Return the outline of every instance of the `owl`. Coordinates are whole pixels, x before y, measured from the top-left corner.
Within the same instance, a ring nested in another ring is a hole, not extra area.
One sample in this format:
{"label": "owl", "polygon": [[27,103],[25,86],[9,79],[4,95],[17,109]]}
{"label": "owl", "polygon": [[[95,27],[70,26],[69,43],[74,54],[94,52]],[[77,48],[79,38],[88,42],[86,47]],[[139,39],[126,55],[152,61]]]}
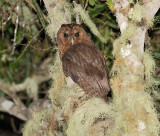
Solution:
{"label": "owl", "polygon": [[105,60],[100,50],[97,48],[95,46],[85,31],[80,25],[76,24],[65,24],[63,25],[62,25],[57,34],[57,41],[59,50],[60,58],[62,62],[63,71],[65,76],[69,77],[85,91],[85,93],[92,97],[96,97],[104,99],[108,98],[107,97],[107,95],[110,90],[106,67]]}

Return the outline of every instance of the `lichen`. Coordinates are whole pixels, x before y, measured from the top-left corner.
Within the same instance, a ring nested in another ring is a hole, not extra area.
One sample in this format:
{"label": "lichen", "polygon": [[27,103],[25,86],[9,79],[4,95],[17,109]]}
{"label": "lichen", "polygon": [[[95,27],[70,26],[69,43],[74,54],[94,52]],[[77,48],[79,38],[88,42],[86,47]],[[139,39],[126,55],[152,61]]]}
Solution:
{"label": "lichen", "polygon": [[146,15],[146,10],[147,10],[145,6],[142,4],[141,6],[138,2],[137,4],[134,4],[134,7],[130,9],[130,11],[128,15],[128,19],[129,17],[133,22],[138,23],[143,26],[150,27],[153,25],[153,17],[152,17],[147,14]]}
{"label": "lichen", "polygon": [[141,21],[144,16],[145,10],[146,10],[144,6],[137,4],[135,4],[133,8],[132,7],[128,15],[129,18],[136,22],[141,22]]}
{"label": "lichen", "polygon": [[155,70],[156,65],[154,59],[153,59],[151,51],[148,50],[150,49],[146,49],[146,50],[143,57],[143,62],[145,69],[145,73],[144,71],[145,75],[145,84],[146,88],[152,87],[153,84],[154,86],[154,78],[153,77]]}
{"label": "lichen", "polygon": [[114,46],[113,53],[114,56],[118,56],[122,47],[123,48],[126,50],[127,49],[126,45],[128,45],[129,39],[130,39],[136,34],[136,30],[137,26],[133,23],[129,23],[127,28],[124,30],[123,35],[122,35],[114,41],[113,48]]}
{"label": "lichen", "polygon": [[96,26],[93,22],[88,14],[82,7],[82,6],[79,5],[73,9],[73,13],[76,13],[74,14],[78,13],[79,14],[81,18],[84,22],[90,29],[94,35],[98,37],[102,42],[106,42],[104,38],[103,38],[96,27]]}
{"label": "lichen", "polygon": [[109,9],[113,12],[114,10],[114,2],[111,0],[107,0],[106,3],[107,4]]}
{"label": "lichen", "polygon": [[[146,87],[149,90],[153,85],[153,75],[155,67],[155,63],[150,52],[148,50],[144,53],[143,62],[142,64],[142,55],[138,55],[138,51],[135,46],[138,46],[138,42],[133,39],[137,33],[139,26],[138,22],[144,21],[141,16],[136,17],[137,10],[141,10],[137,13],[139,14],[145,12],[142,5],[141,9],[137,9],[140,5],[135,4],[135,11],[131,12],[129,16],[133,13],[132,16],[132,20],[122,34],[114,43],[114,47],[113,54],[115,58],[114,64],[112,68],[112,77],[110,80],[110,84],[113,91],[113,101],[112,105],[116,112],[112,113],[115,124],[114,129],[109,129],[108,135],[113,136],[121,135],[125,136],[132,135],[130,136],[141,135],[149,135],[158,136],[160,128],[159,126],[158,115],[154,107],[153,99],[150,95],[150,91],[145,91]],[[133,60],[136,64],[140,64],[141,70],[136,69],[136,73],[133,66],[129,66]],[[127,45],[130,45],[133,44],[132,47],[128,48]],[[148,27],[148,21],[147,24],[143,24]]]}
{"label": "lichen", "polygon": [[[106,133],[108,128],[111,127],[114,122],[109,114],[112,113],[112,106],[108,105],[102,100],[98,98],[92,98],[85,102],[83,105],[76,109],[76,110],[72,116],[70,118],[68,122],[68,126],[67,133],[68,136],[104,136]],[[98,122],[100,121],[101,123],[99,124]]]}
{"label": "lichen", "polygon": [[47,34],[49,35],[53,42],[55,40],[53,39],[57,37],[57,33],[60,28],[62,24],[67,24],[71,23],[71,13],[72,15],[71,10],[72,8],[70,4],[66,1],[57,2],[57,0],[51,0],[48,5],[51,5],[46,7],[48,12],[48,18],[50,21],[50,22],[47,28],[46,29]]}
{"label": "lichen", "polygon": [[62,64],[59,56],[59,52],[57,51],[55,56],[55,60],[53,65],[49,67],[51,68],[49,68],[50,70],[50,74],[52,78],[52,85],[49,91],[49,97],[54,105],[55,104],[56,104],[57,101],[59,101],[59,94],[61,91],[65,83],[64,74],[63,75]]}
{"label": "lichen", "polygon": [[113,110],[114,108],[116,112],[113,115],[115,120],[115,124],[114,129],[110,129],[108,133],[109,133],[110,136],[115,136],[118,134],[125,136],[132,135],[130,136],[141,135],[149,135],[158,136],[159,121],[158,120],[156,111],[154,108],[153,101],[150,95],[146,92],[144,92],[140,90],[136,90],[132,88],[126,88],[128,89],[123,88],[126,90],[120,92],[119,95],[115,96],[113,102]]}
{"label": "lichen", "polygon": [[39,136],[50,136],[51,134],[56,136],[57,134],[55,130],[57,129],[57,123],[55,118],[54,113],[52,108],[39,112],[33,112],[32,117],[32,119],[27,122],[23,130],[23,136],[28,136],[32,135]]}

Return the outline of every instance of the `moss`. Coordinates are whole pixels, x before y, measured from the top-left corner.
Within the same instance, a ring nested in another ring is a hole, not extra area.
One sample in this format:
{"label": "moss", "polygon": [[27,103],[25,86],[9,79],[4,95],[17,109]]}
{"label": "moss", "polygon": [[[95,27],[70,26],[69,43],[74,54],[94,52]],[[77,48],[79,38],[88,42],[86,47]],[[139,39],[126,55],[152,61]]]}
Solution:
{"label": "moss", "polygon": [[25,82],[27,85],[26,91],[28,96],[31,98],[34,98],[36,101],[38,94],[38,85],[36,81],[37,80],[35,80],[32,78],[26,78]]}
{"label": "moss", "polygon": [[[144,91],[145,87],[149,88],[153,86],[153,75],[155,67],[155,63],[151,54],[148,49],[144,54],[143,63],[145,67],[145,80],[143,77],[143,72],[140,74],[134,74],[132,70],[128,67],[126,67],[125,62],[126,59],[122,58],[120,54],[118,54],[118,50],[116,50],[116,59],[113,66],[112,71],[112,78],[110,81],[113,91],[113,108],[116,111],[112,114],[115,122],[115,126],[114,129],[109,129],[108,133],[112,136],[122,135],[124,136],[133,135],[149,135],[158,136],[159,132],[159,126],[158,115],[154,107],[153,100],[149,93]],[[131,33],[128,38],[124,35],[125,39],[129,39],[131,35]],[[116,47],[114,48],[118,48],[120,47]],[[122,40],[121,37],[120,40]]]}
{"label": "moss", "polygon": [[135,6],[132,8],[131,9],[128,15],[128,16],[133,22],[138,23],[141,25],[145,26],[150,27],[153,25],[153,17],[152,17],[147,14],[146,16],[146,10],[147,10],[145,6],[143,5],[141,5],[138,3],[133,5]]}
{"label": "moss", "polygon": [[62,89],[65,82],[64,76],[62,68],[62,64],[59,56],[59,53],[58,50],[55,56],[55,60],[53,65],[51,66],[50,67],[50,73],[52,77],[53,83],[52,81],[52,85],[49,91],[49,97],[51,100],[53,104],[57,105],[56,102],[59,101],[59,96],[58,96]]}
{"label": "moss", "polygon": [[[155,63],[150,52],[147,50],[144,54],[143,62],[145,69],[143,67],[142,62],[142,56],[138,55],[138,52],[136,52],[136,47],[139,44],[135,42],[137,41],[132,41],[136,33],[137,35],[138,26],[138,22],[145,21],[141,18],[145,16],[135,15],[138,14],[143,14],[144,10],[143,6],[136,4],[133,10],[129,15],[132,19],[132,20],[122,34],[114,43],[114,47],[113,54],[115,58],[114,64],[112,68],[112,78],[110,82],[113,92],[113,101],[112,105],[114,110],[112,118],[114,119],[115,125],[113,129],[109,129],[108,135],[115,136],[119,135],[120,136],[125,136],[132,135],[130,136],[140,135],[144,135],[148,136],[152,135],[154,136],[158,136],[160,128],[159,125],[158,116],[156,111],[154,107],[153,100],[149,93],[144,91],[146,87],[148,89],[153,86],[153,75],[155,67]],[[141,69],[135,73],[133,69],[126,64],[131,64],[131,59],[135,60],[141,64]],[[130,44],[130,39],[133,45],[130,49],[131,54],[130,57],[123,57],[120,51],[123,48],[125,51],[127,48],[127,44]],[[149,18],[147,21],[147,25],[148,27]],[[145,78],[143,77],[145,73]],[[109,116],[111,114],[108,112]],[[135,57],[135,59],[132,58]]]}
{"label": "moss", "polygon": [[130,4],[131,3],[134,4],[134,0],[128,0]]}
{"label": "moss", "polygon": [[45,136],[50,136],[51,134],[56,136],[57,135],[55,130],[57,129],[57,123],[54,116],[53,109],[49,109],[45,110],[41,112],[35,113],[37,112],[33,112],[32,117],[32,119],[27,122],[24,128],[23,133],[24,136],[36,135],[37,136],[42,136],[47,135]]}
{"label": "moss", "polygon": [[113,115],[115,120],[115,124],[114,129],[110,129],[108,133],[109,133],[109,135],[113,136],[119,133],[124,136],[133,135],[133,136],[138,135],[144,135],[148,136],[151,134],[154,136],[158,136],[159,121],[158,120],[156,111],[154,109],[153,102],[151,96],[146,92],[134,90],[133,88],[126,88],[128,89],[122,88],[126,90],[120,92],[119,95],[115,96],[113,102],[113,108],[116,112]]}
{"label": "moss", "polygon": [[58,30],[59,30],[62,24],[67,24],[71,23],[71,11],[72,7],[71,6],[68,2],[64,1],[58,2],[55,0],[51,0],[49,4],[49,5],[51,5],[46,7],[48,12],[48,17],[50,21],[50,22],[47,28],[46,29],[47,34],[48,34],[53,41],[54,41],[54,38],[56,38]]}
{"label": "moss", "polygon": [[113,12],[114,10],[114,4],[112,0],[107,0],[106,3],[109,9]]}
{"label": "moss", "polygon": [[[103,136],[106,134],[107,130],[107,129],[113,122],[109,114],[110,113],[112,112],[111,106],[106,104],[105,102],[98,98],[92,98],[84,102],[83,105],[76,109],[76,110],[72,116],[70,118],[68,122],[68,126],[67,133],[68,136],[76,136],[74,135],[81,136],[91,136],[89,135],[96,136]],[[100,121],[102,123],[97,123]]]}
{"label": "moss", "polygon": [[147,88],[151,87],[154,83],[154,78],[153,77],[155,70],[156,65],[154,60],[152,56],[152,53],[147,49],[144,54],[143,61],[143,62],[145,69],[145,78],[146,88]]}
{"label": "moss", "polygon": [[76,15],[77,12],[79,14],[81,18],[84,22],[90,29],[94,35],[98,37],[102,42],[107,42],[105,40],[101,35],[95,25],[92,21],[90,17],[86,11],[82,8],[83,7],[79,5],[73,9],[73,11]]}
{"label": "moss", "polygon": [[129,18],[138,23],[138,22],[142,22],[141,21],[144,16],[145,11],[145,9],[146,11],[145,6],[142,6],[138,4],[135,4],[133,9],[132,7],[128,15]]}
{"label": "moss", "polygon": [[129,42],[129,38],[130,39],[136,34],[136,30],[137,26],[133,23],[129,23],[127,29],[124,30],[123,35],[122,35],[117,39],[115,40],[113,45],[114,49],[113,50],[113,55],[115,56],[119,56],[120,50],[122,47],[125,49],[128,42]]}

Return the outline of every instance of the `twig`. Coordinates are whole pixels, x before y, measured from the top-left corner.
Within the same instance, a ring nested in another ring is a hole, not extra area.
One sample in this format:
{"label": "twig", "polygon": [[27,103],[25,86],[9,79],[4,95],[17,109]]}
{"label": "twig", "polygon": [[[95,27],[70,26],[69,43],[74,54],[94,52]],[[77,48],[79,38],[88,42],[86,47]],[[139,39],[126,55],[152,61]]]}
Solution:
{"label": "twig", "polygon": [[11,124],[12,128],[15,133],[19,133],[19,132],[16,127],[14,118],[12,116],[10,122],[11,120]]}
{"label": "twig", "polygon": [[14,33],[13,45],[11,53],[12,56],[14,53],[16,44],[14,43],[16,43],[17,33],[18,29],[19,17],[19,6],[18,4],[16,8],[17,12],[16,23]]}
{"label": "twig", "polygon": [[[27,3],[28,3],[31,8],[33,8],[34,11],[37,12],[35,7],[34,6],[30,1],[31,0],[25,0],[26,2]],[[44,19],[47,21],[48,20],[46,16],[43,14]]]}
{"label": "twig", "polygon": [[0,82],[1,89],[2,91],[12,98],[12,99],[15,103],[16,105],[20,105],[24,107],[25,107],[23,103],[22,102],[19,97],[18,98],[15,92],[11,92],[8,88],[7,84],[8,85],[7,83],[5,87],[5,85],[3,81]]}
{"label": "twig", "polygon": [[2,13],[2,18],[1,22],[2,26],[2,41],[4,38],[4,31],[3,18],[4,18]]}
{"label": "twig", "polygon": [[25,0],[34,10],[35,12],[36,10],[34,6],[30,1],[31,0]]}
{"label": "twig", "polygon": [[22,35],[21,39],[13,44],[12,46],[8,47],[8,48],[1,51],[0,52],[0,53],[4,53],[11,50],[13,47],[14,46],[15,46],[21,43],[22,39],[23,40],[25,36],[24,30],[25,32],[24,28],[25,24],[23,24],[22,27],[23,28]]}
{"label": "twig", "polygon": [[[1,90],[5,93],[12,97],[11,92],[13,93],[14,92],[20,92],[26,89],[27,87],[27,83],[25,81],[19,84],[13,85],[11,85],[2,81],[1,80],[0,86]],[[49,75],[36,75],[31,78],[37,82],[37,84],[41,84],[42,82],[47,81],[51,78],[50,77]]]}
{"label": "twig", "polygon": [[13,47],[14,46],[15,46],[21,43],[22,40],[24,39],[25,35],[26,34],[22,33],[22,36],[20,40],[16,42],[11,46],[6,49],[5,49],[1,51],[0,52],[0,53],[4,53],[11,50]]}
{"label": "twig", "polygon": [[42,31],[44,28],[40,30],[38,34],[34,36],[32,40],[30,41],[29,42],[26,46],[22,53],[21,54],[17,59],[16,62],[20,59],[28,47],[34,39],[38,36],[41,31],[42,33]]}
{"label": "twig", "polygon": [[45,51],[56,48],[57,47],[50,47],[42,49],[41,48],[37,48],[31,45],[32,48],[39,51]]}
{"label": "twig", "polygon": [[85,2],[85,0],[82,0],[82,6],[84,6]]}
{"label": "twig", "polygon": [[13,47],[11,45],[10,47],[1,51],[0,52],[0,53],[4,53],[8,51]]}
{"label": "twig", "polygon": [[[8,0],[7,2],[11,5],[12,5],[10,9],[9,8],[8,12],[5,13],[8,14],[12,12],[12,9],[13,11],[15,7],[19,5],[16,5],[20,2],[18,0],[13,6],[12,3],[11,4]],[[4,16],[5,16],[5,15],[4,14]]]}
{"label": "twig", "polygon": [[17,105],[11,101],[4,98],[0,97],[0,111],[3,112],[9,113],[9,114],[14,116],[20,119],[25,121],[29,119],[29,111],[25,108],[19,105]]}
{"label": "twig", "polygon": [[3,21],[3,25],[5,25],[11,18],[11,14],[4,23]]}
{"label": "twig", "polygon": [[85,9],[86,9],[88,5],[88,0],[87,0],[85,4],[84,10]]}

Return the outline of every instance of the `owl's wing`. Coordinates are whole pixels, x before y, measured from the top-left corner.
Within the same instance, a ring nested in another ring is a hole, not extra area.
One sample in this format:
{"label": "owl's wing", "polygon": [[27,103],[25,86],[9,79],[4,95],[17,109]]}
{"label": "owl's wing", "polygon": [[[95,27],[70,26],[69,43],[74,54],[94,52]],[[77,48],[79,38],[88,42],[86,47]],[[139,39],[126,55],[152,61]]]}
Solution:
{"label": "owl's wing", "polygon": [[101,52],[94,46],[86,46],[82,44],[80,44],[74,46],[64,53],[64,55],[62,58],[63,69],[66,76],[70,76],[74,82],[78,84],[81,88],[83,88],[86,93],[91,96],[102,97],[104,98],[108,93],[109,89],[110,90],[108,82],[106,69],[105,62],[104,58]]}

